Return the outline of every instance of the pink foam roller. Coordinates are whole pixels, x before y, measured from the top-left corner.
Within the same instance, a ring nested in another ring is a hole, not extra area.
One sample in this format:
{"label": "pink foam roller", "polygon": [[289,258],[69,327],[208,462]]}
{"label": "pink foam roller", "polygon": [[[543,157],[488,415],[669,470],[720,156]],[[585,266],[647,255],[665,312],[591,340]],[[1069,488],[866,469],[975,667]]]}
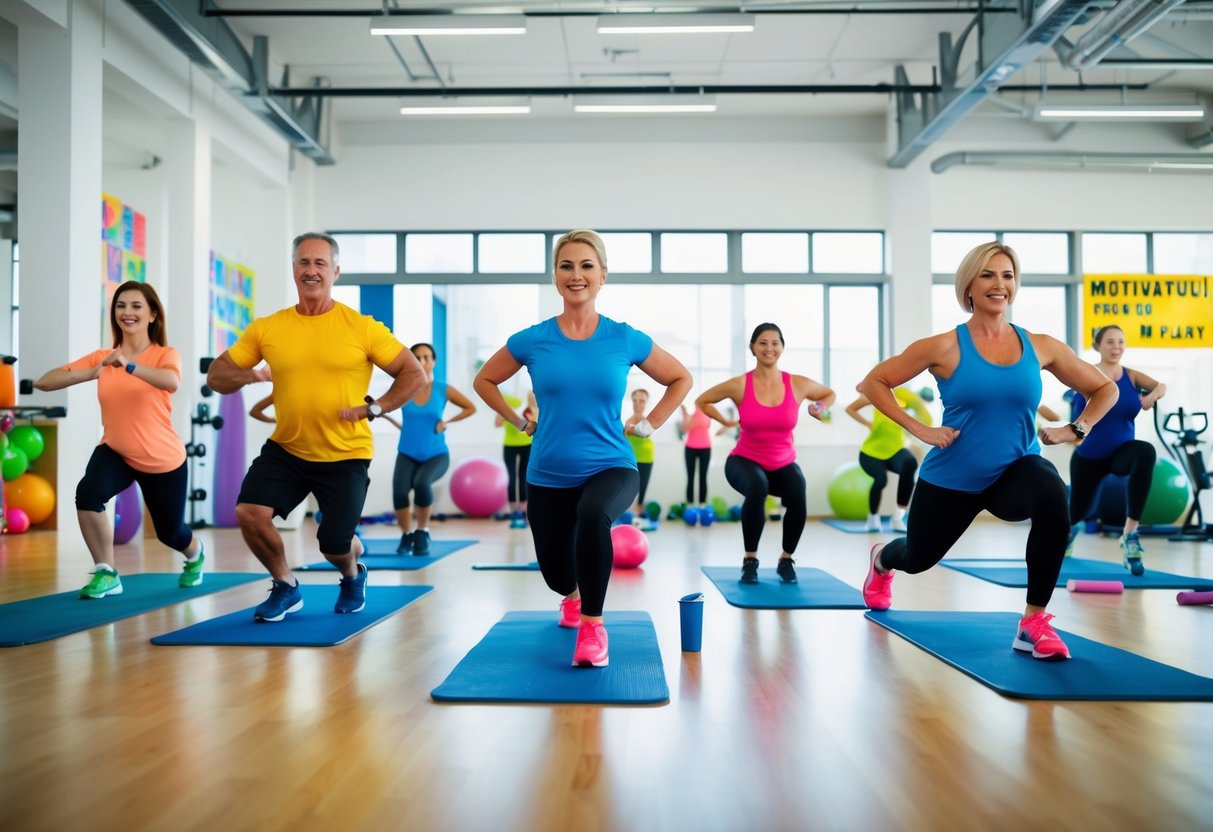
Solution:
{"label": "pink foam roller", "polygon": [[1177,603],[1184,605],[1202,605],[1213,604],[1213,591],[1184,591],[1178,593],[1176,597]]}
{"label": "pink foam roller", "polygon": [[1124,584],[1120,581],[1098,580],[1080,580],[1072,579],[1067,581],[1066,587],[1069,592],[1077,592],[1117,594],[1124,592]]}

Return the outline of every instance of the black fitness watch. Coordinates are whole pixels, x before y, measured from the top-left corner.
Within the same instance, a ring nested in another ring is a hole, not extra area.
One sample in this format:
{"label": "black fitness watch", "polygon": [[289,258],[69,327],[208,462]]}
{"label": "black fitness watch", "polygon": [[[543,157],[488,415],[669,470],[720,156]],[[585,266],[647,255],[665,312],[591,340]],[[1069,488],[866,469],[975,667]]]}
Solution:
{"label": "black fitness watch", "polygon": [[367,422],[371,421],[376,418],[382,416],[384,412],[382,406],[376,402],[372,396],[367,395],[363,398],[367,405]]}
{"label": "black fitness watch", "polygon": [[1074,432],[1078,440],[1084,440],[1087,434],[1087,428],[1078,421],[1076,420],[1068,425]]}

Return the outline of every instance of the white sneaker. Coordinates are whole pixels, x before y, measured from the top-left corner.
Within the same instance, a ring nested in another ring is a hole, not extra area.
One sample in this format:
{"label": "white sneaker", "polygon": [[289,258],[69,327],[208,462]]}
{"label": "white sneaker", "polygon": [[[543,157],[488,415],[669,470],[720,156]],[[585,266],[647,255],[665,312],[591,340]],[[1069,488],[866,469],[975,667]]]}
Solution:
{"label": "white sneaker", "polygon": [[866,531],[871,532],[878,532],[882,531],[881,517],[876,514],[870,514],[867,519],[866,524]]}
{"label": "white sneaker", "polygon": [[907,530],[906,523],[906,513],[900,510],[893,513],[891,520],[891,526],[894,531],[899,531],[903,532]]}

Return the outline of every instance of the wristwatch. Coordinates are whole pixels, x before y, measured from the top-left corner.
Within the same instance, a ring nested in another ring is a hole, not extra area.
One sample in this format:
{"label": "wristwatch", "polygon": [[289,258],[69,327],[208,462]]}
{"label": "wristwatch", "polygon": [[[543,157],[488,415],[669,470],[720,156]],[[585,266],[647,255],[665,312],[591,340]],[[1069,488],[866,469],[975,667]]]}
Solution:
{"label": "wristwatch", "polygon": [[368,395],[363,398],[367,405],[367,420],[368,422],[378,417],[382,416],[384,412],[382,406],[374,400],[372,396]]}
{"label": "wristwatch", "polygon": [[1079,421],[1074,421],[1068,425],[1073,431],[1078,439],[1081,440],[1085,438],[1087,434],[1087,428]]}

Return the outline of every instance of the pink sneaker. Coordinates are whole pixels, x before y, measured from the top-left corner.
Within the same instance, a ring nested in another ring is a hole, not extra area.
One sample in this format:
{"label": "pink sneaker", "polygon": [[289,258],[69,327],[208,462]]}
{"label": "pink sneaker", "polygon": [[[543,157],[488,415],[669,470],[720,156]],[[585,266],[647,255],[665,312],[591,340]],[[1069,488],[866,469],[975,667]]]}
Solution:
{"label": "pink sneaker", "polygon": [[581,598],[572,599],[566,597],[560,604],[560,615],[559,626],[567,628],[577,628],[580,626]]}
{"label": "pink sneaker", "polygon": [[892,569],[883,575],[876,571],[875,564],[878,556],[884,545],[878,543],[873,546],[870,552],[870,561],[869,570],[862,587],[862,593],[864,601],[868,608],[877,611],[887,610],[891,606],[892,598],[891,587],[894,575]]}
{"label": "pink sneaker", "polygon": [[608,663],[608,636],[602,621],[587,620],[581,624],[577,636],[577,640],[572,662],[574,667],[606,667]]}
{"label": "pink sneaker", "polygon": [[1035,659],[1048,660],[1062,660],[1070,658],[1069,650],[1049,623],[1055,617],[1051,614],[1042,611],[1020,619],[1017,634],[1012,646],[1015,650],[1030,652]]}

